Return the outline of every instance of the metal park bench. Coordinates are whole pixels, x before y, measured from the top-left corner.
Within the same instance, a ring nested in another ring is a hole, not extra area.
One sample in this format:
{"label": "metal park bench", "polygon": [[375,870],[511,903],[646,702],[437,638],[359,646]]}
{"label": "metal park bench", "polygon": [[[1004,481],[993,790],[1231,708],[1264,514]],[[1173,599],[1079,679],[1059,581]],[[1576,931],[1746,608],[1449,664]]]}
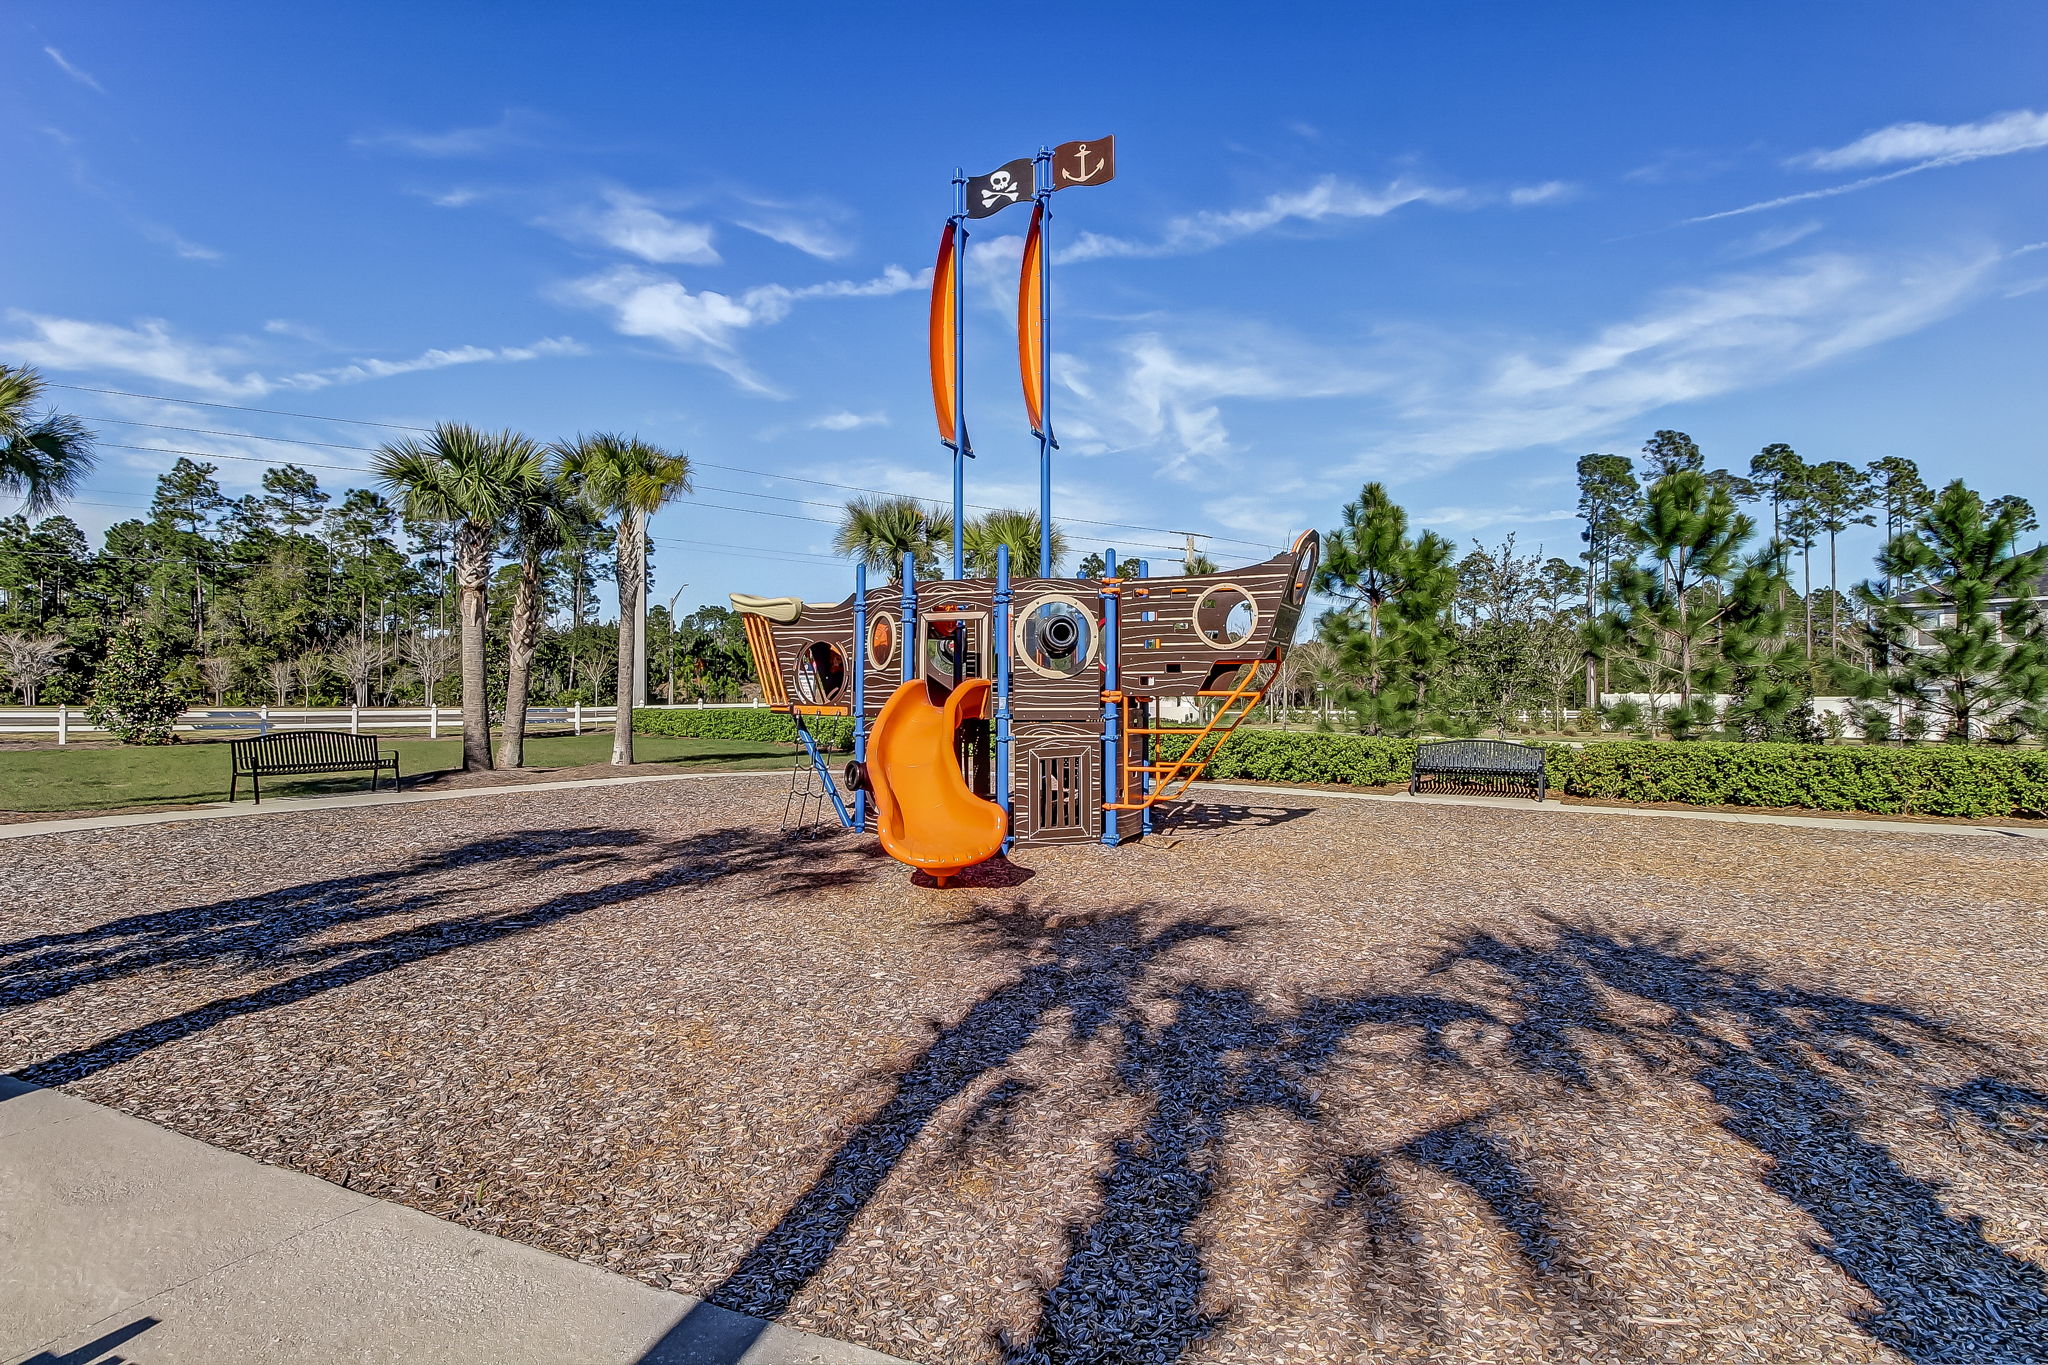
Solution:
{"label": "metal park bench", "polygon": [[381,771],[390,770],[395,790],[400,785],[397,753],[380,754],[374,737],[353,735],[342,731],[284,731],[254,738],[231,740],[232,766],[229,801],[234,802],[240,777],[250,776],[256,804],[260,804],[260,780],[262,776],[303,775],[368,771],[372,778],[372,791],[376,791]]}
{"label": "metal park bench", "polygon": [[1498,779],[1527,782],[1534,787],[1536,800],[1542,803],[1548,793],[1544,750],[1538,746],[1491,740],[1449,740],[1418,744],[1409,794],[1417,794],[1424,774],[1461,780]]}

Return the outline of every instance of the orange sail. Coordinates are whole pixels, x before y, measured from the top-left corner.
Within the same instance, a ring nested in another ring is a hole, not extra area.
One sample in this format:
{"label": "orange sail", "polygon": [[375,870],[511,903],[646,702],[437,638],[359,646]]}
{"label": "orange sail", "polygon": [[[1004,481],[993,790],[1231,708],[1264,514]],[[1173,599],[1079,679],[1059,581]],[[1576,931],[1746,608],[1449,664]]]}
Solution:
{"label": "orange sail", "polygon": [[946,443],[957,446],[960,440],[958,413],[955,406],[957,350],[957,296],[959,287],[956,244],[956,225],[949,221],[943,234],[932,280],[930,326],[930,361],[933,395],[940,437]]}
{"label": "orange sail", "polygon": [[1030,428],[1035,433],[1042,431],[1044,406],[1042,359],[1044,336],[1044,272],[1042,227],[1044,204],[1035,204],[1022,255],[1017,308],[1018,320],[1017,329],[1020,370]]}

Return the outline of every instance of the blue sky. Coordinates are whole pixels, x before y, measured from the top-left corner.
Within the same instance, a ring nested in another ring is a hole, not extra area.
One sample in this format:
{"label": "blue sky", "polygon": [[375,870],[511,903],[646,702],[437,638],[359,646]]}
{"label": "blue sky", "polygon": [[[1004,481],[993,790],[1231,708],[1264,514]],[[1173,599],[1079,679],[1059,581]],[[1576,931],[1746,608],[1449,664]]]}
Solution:
{"label": "blue sky", "polygon": [[[2038,4],[939,7],[740,5],[16,3],[0,13],[6,250],[0,253],[0,360],[33,361],[54,381],[169,396],[178,403],[59,391],[112,445],[75,516],[94,529],[131,513],[173,450],[360,466],[379,429],[198,403],[416,425],[452,418],[550,437],[619,428],[686,450],[700,462],[699,497],[657,518],[657,597],[719,602],[729,590],[842,597],[850,575],[829,553],[834,483],[946,495],[923,361],[925,284],[956,164],[978,173],[1051,141],[1116,135],[1119,180],[1056,201],[1057,508],[1079,543],[1167,558],[1165,530],[1206,532],[1220,564],[1259,559],[1376,478],[1433,528],[1576,554],[1572,461],[1677,426],[1731,467],[1776,440],[1815,460],[1910,456],[1929,477],[2047,501],[2048,8]],[[1012,355],[1012,296],[1023,209],[981,222],[969,258],[970,502],[1031,506],[1037,477]],[[261,462],[219,459],[231,491],[254,484]]]}

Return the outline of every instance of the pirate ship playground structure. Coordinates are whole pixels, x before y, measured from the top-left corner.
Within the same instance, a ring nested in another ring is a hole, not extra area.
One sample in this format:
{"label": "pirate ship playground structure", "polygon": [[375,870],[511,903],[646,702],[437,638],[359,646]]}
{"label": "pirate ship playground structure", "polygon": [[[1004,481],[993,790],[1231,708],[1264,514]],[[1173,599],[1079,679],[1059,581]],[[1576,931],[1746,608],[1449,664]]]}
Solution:
{"label": "pirate ship playground structure", "polygon": [[[888,853],[940,882],[1015,845],[1125,842],[1151,831],[1155,806],[1182,795],[1271,686],[1299,623],[1318,561],[1317,533],[1304,531],[1285,554],[1226,572],[1162,578],[1120,573],[1112,550],[1100,578],[1012,578],[1008,546],[998,548],[994,578],[966,578],[962,542],[965,460],[972,458],[961,401],[961,287],[969,222],[1028,199],[1034,206],[1019,282],[1018,352],[1028,415],[1040,448],[1040,564],[1051,564],[1051,454],[1046,230],[1051,192],[1113,178],[1112,141],[1063,144],[980,177],[954,176],[955,212],[948,218],[933,279],[930,348],[934,398],[942,442],[953,454],[952,577],[919,582],[913,557],[905,554],[896,582],[872,589],[858,567],[852,596],[834,604],[734,594],[765,700],[795,718],[798,737],[844,827],[875,830]],[[853,755],[840,783],[805,721],[820,715],[851,719]]]}

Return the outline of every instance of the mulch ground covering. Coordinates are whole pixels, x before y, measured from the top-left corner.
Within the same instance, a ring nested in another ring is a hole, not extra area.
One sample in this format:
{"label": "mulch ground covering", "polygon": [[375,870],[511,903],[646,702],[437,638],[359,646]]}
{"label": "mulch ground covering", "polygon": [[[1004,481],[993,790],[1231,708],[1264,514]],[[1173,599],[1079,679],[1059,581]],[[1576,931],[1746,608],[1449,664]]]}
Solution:
{"label": "mulch ground covering", "polygon": [[947,891],[914,884],[866,839],[780,837],[781,781],[738,777],[44,836],[0,845],[0,1066],[241,1152],[745,1311],[926,1362],[2043,1361],[2048,1344],[2048,843],[2017,837],[1831,831],[1278,797],[1191,811],[1172,844],[1025,851]]}

